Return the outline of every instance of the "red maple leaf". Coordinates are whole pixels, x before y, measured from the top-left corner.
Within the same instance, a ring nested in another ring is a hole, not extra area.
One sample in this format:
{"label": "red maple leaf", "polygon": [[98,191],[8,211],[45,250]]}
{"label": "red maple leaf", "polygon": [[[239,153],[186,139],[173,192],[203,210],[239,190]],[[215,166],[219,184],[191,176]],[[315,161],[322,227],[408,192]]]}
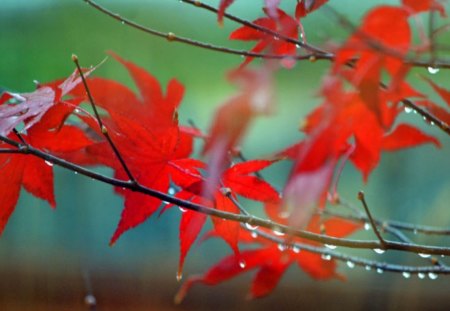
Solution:
{"label": "red maple leaf", "polygon": [[[29,145],[60,156],[66,153],[71,153],[86,147],[92,143],[80,129],[73,125],[65,125],[64,121],[79,103],[81,99],[62,100],[61,98],[81,81],[73,74],[63,82],[55,82],[44,86],[31,93],[13,95],[25,101],[9,106],[6,102],[11,96],[3,95],[0,100],[4,119],[1,124],[3,132],[8,132],[21,123],[25,123],[21,136]],[[22,186],[33,195],[48,202],[54,209],[56,205],[53,186],[53,173],[52,164],[36,157],[19,154],[0,154],[0,165],[1,169],[0,180],[0,234],[2,233],[16,205]],[[26,111],[14,120],[10,111]],[[9,138],[21,142],[17,136],[9,133]],[[0,148],[11,149],[6,143],[1,143]]]}
{"label": "red maple leaf", "polygon": [[[282,63],[284,66],[289,68],[293,66],[292,56],[295,56],[297,48],[295,44],[282,40],[271,34],[266,33],[248,26],[242,26],[231,33],[229,38],[233,40],[254,41],[259,41],[251,50],[251,52],[259,53],[265,50],[270,53],[277,55],[286,56],[286,57]],[[277,15],[270,14],[270,9],[265,8],[264,11],[267,17],[256,19],[253,23],[271,30],[289,38],[298,39],[299,31],[299,24],[295,19],[280,9],[276,9]],[[253,57],[246,57],[245,61],[240,65],[243,67],[253,60]]]}
{"label": "red maple leaf", "polygon": [[[320,254],[313,253],[303,250],[292,248],[280,249],[280,247],[270,241],[257,238],[257,240],[263,244],[261,248],[242,251],[239,255],[234,254],[226,257],[211,268],[203,276],[191,276],[182,286],[174,299],[178,303],[182,301],[191,287],[195,284],[200,283],[207,285],[216,285],[235,277],[243,273],[257,268],[258,272],[253,280],[249,297],[254,298],[264,296],[268,294],[275,288],[285,271],[291,264],[296,263],[313,278],[325,280],[335,277],[340,279],[343,277],[336,272],[336,262],[332,258],[331,260],[323,259]],[[343,237],[351,234],[362,227],[361,225],[345,220],[334,218],[322,220],[317,216],[310,221],[308,227],[308,231],[319,233],[321,228],[325,228],[327,234],[334,237]],[[301,241],[313,245],[320,245],[320,244],[308,241]],[[300,242],[300,239],[293,240]]]}
{"label": "red maple leaf", "polygon": [[[212,201],[201,197],[203,183],[200,178],[192,184],[187,187],[176,195],[179,198],[210,206],[222,211],[234,213],[240,213],[239,209],[235,204],[228,196],[233,196],[236,201],[237,199],[236,195],[240,195],[246,198],[262,202],[268,202],[277,201],[279,198],[278,192],[267,182],[255,176],[249,175],[270,166],[274,161],[264,160],[254,160],[236,164],[224,171],[220,184],[224,187],[216,190]],[[178,275],[182,274],[183,263],[190,248],[200,232],[206,220],[206,215],[188,210],[183,210],[182,218],[180,224],[180,259]],[[212,217],[214,228],[214,234],[222,238],[237,255],[239,253],[238,244],[240,224],[236,222],[227,221],[216,217]],[[225,194],[228,190],[230,194]]]}
{"label": "red maple leaf", "polygon": [[[184,132],[179,126],[177,110],[184,93],[184,87],[176,80],[169,81],[165,95],[157,79],[140,67],[113,54],[112,55],[126,68],[133,79],[139,90],[139,95],[134,94],[131,90],[117,82],[100,78],[93,78],[88,81],[90,90],[97,104],[108,112],[108,116],[102,117],[113,141],[133,176],[140,184],[158,191],[167,192],[171,180],[176,183],[186,183],[186,179],[192,178],[192,167],[195,163],[186,159],[192,151],[192,136]],[[124,207],[119,224],[109,243],[113,244],[123,232],[140,224],[153,214],[162,205],[160,200],[142,193],[116,188],[117,192],[125,197]],[[93,156],[101,163],[111,167],[115,170],[115,179],[128,180],[128,176],[107,142],[100,142],[88,148],[88,157]],[[76,94],[84,91],[81,87],[72,93]]]}

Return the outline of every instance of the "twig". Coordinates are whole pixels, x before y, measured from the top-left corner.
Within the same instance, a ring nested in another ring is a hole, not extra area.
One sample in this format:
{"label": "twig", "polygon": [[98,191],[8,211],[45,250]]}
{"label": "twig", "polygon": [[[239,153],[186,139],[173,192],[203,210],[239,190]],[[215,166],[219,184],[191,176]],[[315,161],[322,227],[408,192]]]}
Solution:
{"label": "twig", "polygon": [[382,245],[384,246],[387,244],[386,243],[382,237],[377,227],[377,225],[372,217],[372,216],[369,209],[365,199],[364,193],[361,191],[359,191],[358,194],[358,199],[361,201],[369,220],[372,226],[374,232],[377,237]]}
{"label": "twig", "polygon": [[[304,42],[284,35],[278,32],[257,24],[253,23],[230,14],[225,11],[224,17],[228,19],[238,23],[273,36],[278,39],[286,42],[291,43],[304,48],[315,54],[322,54],[330,56],[333,56],[333,54]],[[196,0],[181,0],[181,2],[187,3],[214,13],[218,13],[217,9],[213,7]]]}
{"label": "twig", "polygon": [[93,110],[99,126],[103,135],[106,139],[111,147],[115,155],[119,161],[122,167],[126,173],[129,179],[133,183],[137,182],[136,181],[128,167],[125,162],[119,151],[113,142],[106,127],[103,123],[99,114],[93,97],[90,91],[77,57],[77,56],[73,54],[72,59],[76,66],[81,78],[86,92],[90,103]]}

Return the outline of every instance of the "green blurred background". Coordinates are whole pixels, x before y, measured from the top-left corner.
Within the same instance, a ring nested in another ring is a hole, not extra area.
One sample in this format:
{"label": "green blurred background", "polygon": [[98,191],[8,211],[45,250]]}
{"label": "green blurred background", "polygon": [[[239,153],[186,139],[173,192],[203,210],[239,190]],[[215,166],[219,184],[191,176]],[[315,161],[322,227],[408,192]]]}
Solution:
{"label": "green blurred background", "polygon": [[[87,290],[82,271],[89,271],[94,293],[99,301],[99,310],[134,310],[173,309],[172,298],[178,287],[175,277],[178,260],[178,224],[180,212],[174,208],[160,218],[153,217],[137,228],[124,234],[114,247],[109,247],[108,242],[120,217],[123,202],[109,187],[56,167],[56,195],[58,207],[54,211],[43,202],[31,197],[23,191],[20,201],[0,241],[0,310],[84,310],[83,298]],[[95,65],[102,61],[110,50],[142,66],[154,74],[164,85],[172,77],[179,79],[187,88],[180,113],[181,120],[193,119],[200,128],[206,129],[216,108],[234,93],[234,88],[226,82],[225,74],[243,60],[239,57],[208,51],[152,37],[123,25],[96,11],[81,0],[54,0],[29,1],[0,0],[0,87],[17,92],[33,91],[33,80],[45,82],[68,76],[74,69],[70,56],[75,52],[84,66]],[[377,308],[372,304],[378,300],[382,309],[396,309],[407,306],[411,309],[449,308],[450,302],[445,298],[450,279],[442,277],[435,281],[414,279],[404,280],[398,275],[378,274],[357,269],[351,271],[342,264],[340,270],[348,275],[348,282],[315,282],[296,268],[291,269],[271,297],[255,302],[243,301],[250,279],[249,275],[214,288],[196,287],[179,309],[223,309],[300,308],[350,307],[354,309]],[[352,167],[345,169],[340,188],[342,195],[353,201],[358,190],[364,189],[373,213],[378,217],[432,225],[450,226],[449,138],[436,129],[424,124],[417,115],[407,114],[400,119],[419,125],[442,140],[443,148],[439,151],[430,146],[383,155],[382,162],[365,185]],[[244,152],[249,157],[264,156],[293,142],[300,137],[296,130],[301,120],[320,100],[314,96],[329,63],[319,62],[312,64],[305,62],[296,65],[294,69],[278,71],[276,83],[277,110],[274,116],[257,120],[244,143]],[[206,42],[238,48],[248,48],[252,45],[227,41],[227,34],[238,26],[228,20],[222,28],[217,25],[216,15],[173,0],[121,1],[100,1],[100,3],[128,18],[154,28]],[[338,27],[331,15],[319,11],[306,19],[304,24],[309,41],[315,43],[339,41],[347,35],[345,29]],[[186,262],[185,275],[201,272],[229,252],[223,242],[210,240],[193,248]],[[366,9],[380,1],[331,1],[334,7],[356,23]],[[118,80],[133,87],[123,68],[109,58],[94,74]],[[260,15],[261,1],[241,1],[230,7],[230,12],[252,20]],[[279,165],[264,173],[280,188],[286,173],[287,166]],[[384,254],[385,258],[410,263],[418,263],[420,259],[402,254]],[[449,244],[449,239],[413,236],[417,242]],[[430,90],[419,81],[418,74],[428,75],[423,68],[411,74],[411,81],[425,91]],[[448,86],[449,73],[441,69],[434,80]],[[283,1],[283,8],[293,7],[293,1]],[[363,232],[356,237],[373,238],[370,233]],[[376,254],[351,251],[371,258]],[[219,1],[204,1],[214,5]]]}

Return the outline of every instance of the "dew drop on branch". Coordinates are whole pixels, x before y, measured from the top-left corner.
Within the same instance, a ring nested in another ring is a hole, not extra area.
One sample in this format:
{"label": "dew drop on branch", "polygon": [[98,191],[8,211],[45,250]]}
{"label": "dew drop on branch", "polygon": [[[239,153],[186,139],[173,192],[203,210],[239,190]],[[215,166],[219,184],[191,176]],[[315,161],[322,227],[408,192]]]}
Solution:
{"label": "dew drop on branch", "polygon": [[379,268],[377,268],[376,272],[379,274],[381,274],[385,271],[383,269]]}
{"label": "dew drop on branch", "polygon": [[406,279],[410,278],[411,274],[410,273],[405,271],[405,272],[402,273],[402,276]]}
{"label": "dew drop on branch", "polygon": [[438,277],[439,276],[435,273],[432,272],[428,273],[428,277],[432,280],[436,280]]}
{"label": "dew drop on branch", "polygon": [[423,273],[418,273],[418,278],[420,279],[424,279],[425,278],[425,274]]}
{"label": "dew drop on branch", "polygon": [[375,251],[374,252],[378,254],[382,254],[386,252],[384,251],[386,250],[377,248],[373,250]]}
{"label": "dew drop on branch", "polygon": [[427,69],[428,73],[432,74],[436,74],[438,73],[440,69],[438,68],[432,67],[431,66],[427,67]]}
{"label": "dew drop on branch", "polygon": [[321,257],[322,259],[326,261],[330,261],[331,259],[331,255],[327,254],[323,254]]}
{"label": "dew drop on branch", "polygon": [[297,254],[300,253],[300,248],[297,246],[293,246],[292,251],[293,249],[293,252]]}
{"label": "dew drop on branch", "polygon": [[410,107],[406,106],[404,108],[405,113],[409,114],[410,113],[414,110]]}
{"label": "dew drop on branch", "polygon": [[355,263],[351,261],[347,261],[346,263],[349,268],[352,269],[355,267]]}
{"label": "dew drop on branch", "polygon": [[286,250],[287,248],[287,246],[283,244],[278,244],[278,250],[282,252]]}
{"label": "dew drop on branch", "polygon": [[[179,206],[179,210],[183,213],[187,212],[187,209],[180,207]],[[168,203],[166,202],[165,202],[166,204]]]}
{"label": "dew drop on branch", "polygon": [[253,231],[252,233],[251,231],[251,237],[255,239],[259,236],[258,235],[257,233]]}
{"label": "dew drop on branch", "polygon": [[372,269],[371,266],[367,265],[366,264],[365,269],[366,271],[370,271]]}
{"label": "dew drop on branch", "polygon": [[280,231],[278,230],[280,229],[275,228],[274,227],[273,232],[276,236],[283,236],[286,234]]}
{"label": "dew drop on branch", "polygon": [[254,226],[249,223],[245,223],[245,226],[248,230],[253,231],[257,229],[258,227],[259,226]]}
{"label": "dew drop on branch", "polygon": [[47,160],[45,160],[45,164],[51,167],[54,165],[53,163]]}
{"label": "dew drop on branch", "polygon": [[365,223],[364,224],[364,230],[369,231],[371,229],[371,225],[367,222]]}
{"label": "dew drop on branch", "polygon": [[337,246],[329,244],[324,244],[325,247],[329,249],[333,250],[337,248]]}
{"label": "dew drop on branch", "polygon": [[417,254],[422,258],[428,258],[432,255],[429,254],[421,253]]}

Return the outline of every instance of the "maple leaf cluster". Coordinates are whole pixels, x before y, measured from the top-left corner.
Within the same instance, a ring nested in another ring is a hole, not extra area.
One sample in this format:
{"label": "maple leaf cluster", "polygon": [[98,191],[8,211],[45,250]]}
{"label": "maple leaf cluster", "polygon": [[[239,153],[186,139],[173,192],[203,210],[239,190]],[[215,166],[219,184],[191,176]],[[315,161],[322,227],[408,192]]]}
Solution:
{"label": "maple leaf cluster", "polygon": [[[417,2],[404,0],[400,6],[380,6],[373,9],[363,18],[361,25],[335,53],[335,58],[319,92],[323,102],[307,116],[301,130],[304,135],[301,140],[267,158],[236,162],[240,146],[254,118],[273,111],[273,93],[271,77],[276,68],[271,61],[257,69],[248,68],[253,58],[247,57],[239,68],[229,74],[230,80],[239,86],[238,93],[219,107],[206,135],[196,128],[179,124],[178,110],[186,89],[177,79],[169,80],[165,92],[155,77],[140,67],[114,54],[113,58],[125,67],[138,89],[137,94],[117,81],[91,76],[87,81],[96,105],[102,109],[101,122],[79,104],[89,101],[77,70],[69,78],[38,86],[35,92],[18,94],[7,92],[0,97],[0,134],[3,138],[0,147],[0,234],[4,229],[17,203],[22,185],[30,193],[55,207],[52,164],[18,151],[7,142],[6,138],[24,146],[28,145],[76,164],[86,166],[103,165],[113,169],[115,179],[126,181],[132,176],[134,182],[162,193],[169,193],[176,198],[234,214],[242,213],[239,203],[242,198],[258,202],[267,217],[279,224],[336,237],[345,237],[360,229],[361,224],[335,217],[318,216],[315,211],[324,207],[329,197],[333,201],[338,199],[335,189],[341,165],[351,161],[366,181],[379,162],[382,151],[395,151],[428,143],[441,146],[436,138],[409,124],[396,122],[404,109],[402,100],[413,100],[421,107],[444,122],[450,124],[450,113],[447,107],[437,104],[405,81],[411,67],[403,60],[413,48],[410,18],[422,12],[436,9],[445,14],[444,8],[434,1]],[[343,278],[334,259],[326,260],[318,254],[288,246],[294,242],[318,247],[320,243],[294,237],[287,237],[285,246],[263,237],[274,233],[267,229],[258,229],[261,234],[255,234],[255,228],[211,216],[213,228],[207,237],[220,237],[234,252],[219,262],[203,275],[190,278],[185,282],[177,296],[180,301],[194,283],[215,285],[250,270],[257,269],[250,292],[250,297],[261,297],[272,291],[288,267],[294,263],[315,279]],[[158,211],[162,212],[174,206],[147,194],[115,186],[115,192],[124,198],[124,206],[119,223],[109,243],[114,244],[124,232],[141,224]],[[295,40],[303,30],[301,19],[322,6],[326,1],[298,1],[292,16],[278,8],[280,1],[265,1],[264,16],[253,23]],[[252,52],[267,52],[288,57],[280,63],[287,68],[294,66],[299,47],[246,25],[231,33],[230,40],[258,41]],[[181,277],[186,256],[202,230],[208,218],[205,214],[183,208],[180,223],[180,256],[178,273]],[[260,171],[280,161],[293,161],[292,170],[281,191],[260,176]],[[425,79],[449,107],[450,92],[429,79]],[[226,9],[233,1],[221,0],[217,17],[222,21]],[[194,158],[194,140],[203,141],[202,157]],[[389,82],[381,86],[382,75],[387,75]],[[106,129],[110,140],[103,139]]]}

